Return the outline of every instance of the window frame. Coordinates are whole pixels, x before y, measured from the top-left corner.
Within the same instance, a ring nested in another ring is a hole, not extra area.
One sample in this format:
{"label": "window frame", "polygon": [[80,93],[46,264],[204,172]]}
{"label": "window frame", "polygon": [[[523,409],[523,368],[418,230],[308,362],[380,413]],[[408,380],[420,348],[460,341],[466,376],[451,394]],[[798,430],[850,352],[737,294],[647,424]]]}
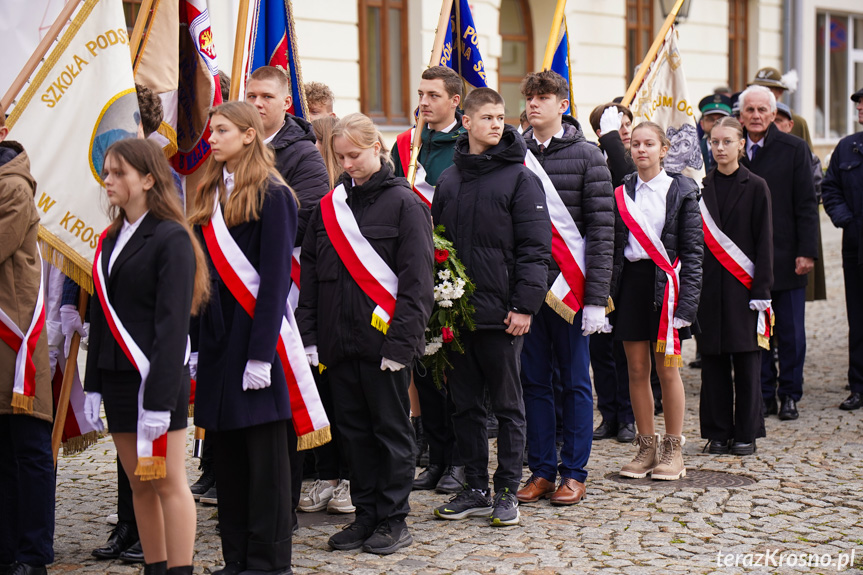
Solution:
{"label": "window frame", "polygon": [[[863,64],[863,48],[854,48],[855,21],[863,21],[863,13],[850,13],[839,10],[818,9],[814,20],[816,48],[819,42],[823,42],[823,59],[819,62],[816,55],[815,72],[815,112],[818,113],[817,91],[819,82],[822,82],[824,94],[823,98],[824,110],[823,108],[822,133],[818,132],[818,122],[816,121],[813,139],[819,142],[835,142],[847,135],[859,132],[861,128],[856,118],[856,109],[849,97],[852,89],[856,89],[855,78],[855,66]],[[829,49],[831,41],[831,22],[833,18],[847,19],[846,58],[845,80],[848,94],[833,95],[831,85],[831,50]],[[831,135],[832,109],[834,98],[846,104],[844,128],[835,136]],[[823,36],[819,38],[819,19],[822,15],[824,17]]]}
{"label": "window frame", "polygon": [[[408,27],[408,14],[409,4],[408,0],[358,0],[359,58],[360,82],[360,110],[378,124],[386,126],[400,126],[410,124],[412,111],[409,80],[410,71],[407,51]],[[371,109],[368,101],[371,83],[369,74],[362,72],[369,69],[368,63],[370,57],[367,32],[368,18],[367,13],[369,8],[380,8],[380,37],[381,95],[382,111]],[[389,41],[390,33],[390,9],[400,10],[400,21],[396,24],[400,27],[403,45],[398,51],[402,56],[398,64],[401,68],[401,102],[403,113],[394,113],[390,91],[390,84],[387,79],[392,68],[392,52]]]}
{"label": "window frame", "polygon": [[[512,0],[518,4],[522,21],[527,34],[505,34],[500,31],[501,22],[499,22],[499,32],[502,48],[504,42],[522,42],[526,44],[526,60],[527,68],[525,75],[531,72],[535,68],[534,61],[534,46],[533,29],[529,1],[527,0]],[[519,83],[519,85],[525,76],[518,77],[509,75],[504,75],[499,72],[498,77],[498,92],[501,92],[501,84],[505,82],[510,83]],[[519,115],[513,118],[509,117],[504,120],[508,123],[517,126],[520,122]]]}
{"label": "window frame", "polygon": [[[749,45],[748,41],[749,19],[749,0],[729,0],[729,9],[728,32],[729,37],[728,52],[728,84],[733,93],[746,89],[749,77],[748,67],[749,63]],[[742,66],[737,66],[738,62],[742,62]],[[738,51],[743,53],[738,55]]]}
{"label": "window frame", "polygon": [[[634,70],[643,60],[655,37],[654,25],[655,15],[655,0],[626,0],[625,7],[625,20],[626,82],[628,87],[634,78]],[[635,31],[636,46],[630,46],[630,31]],[[635,8],[636,20],[632,21],[630,17],[630,8]],[[645,22],[642,17],[646,7],[650,11]],[[645,30],[648,34],[643,38]],[[646,38],[645,44],[641,45]]]}

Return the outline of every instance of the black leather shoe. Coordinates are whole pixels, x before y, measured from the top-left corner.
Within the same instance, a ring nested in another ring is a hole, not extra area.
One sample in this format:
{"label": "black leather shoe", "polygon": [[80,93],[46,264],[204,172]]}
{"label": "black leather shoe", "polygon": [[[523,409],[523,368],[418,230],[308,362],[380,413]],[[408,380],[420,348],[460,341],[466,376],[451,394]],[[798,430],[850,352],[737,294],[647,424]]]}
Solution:
{"label": "black leather shoe", "polygon": [[732,444],[730,449],[732,454],[742,456],[755,454],[756,450],[756,443],[754,438],[752,442],[742,442],[734,441]]}
{"label": "black leather shoe", "polygon": [[45,566],[37,566],[21,563],[16,563],[11,566],[12,568],[8,575],[47,575],[47,570]]}
{"label": "black leather shoe", "polygon": [[605,439],[612,438],[616,437],[617,433],[617,426],[603,419],[599,425],[593,432],[593,440],[600,440]]}
{"label": "black leather shoe", "polygon": [[463,491],[465,481],[465,466],[448,466],[437,484],[435,488],[437,493],[451,494],[455,494]]}
{"label": "black leather shoe", "polygon": [[854,392],[856,393],[851,393],[849,397],[840,404],[839,409],[847,411],[856,410],[863,406],[863,394]]}
{"label": "black leather shoe", "polygon": [[130,547],[119,554],[119,559],[128,563],[144,563],[144,555],[140,541],[138,541]]}
{"label": "black leather shoe", "polygon": [[218,501],[217,486],[213,485],[207,492],[200,496],[199,500],[201,504],[212,506],[218,506]]}
{"label": "black leather shoe", "polygon": [[727,454],[730,452],[729,441],[727,440],[718,440],[712,439],[707,442],[703,451],[704,453],[715,454]]}
{"label": "black leather shoe", "polygon": [[420,473],[418,477],[414,479],[412,489],[415,490],[430,490],[435,488],[443,475],[445,470],[444,464],[431,464]]}
{"label": "black leather shoe", "polygon": [[781,398],[781,407],[779,410],[778,416],[780,420],[795,420],[800,416],[795,401],[791,397]]}
{"label": "black leather shoe", "polygon": [[624,424],[619,424],[618,429],[616,436],[616,440],[621,443],[630,443],[634,441],[636,436],[636,431],[634,423],[622,423]]}
{"label": "black leather shoe", "polygon": [[121,553],[133,545],[138,541],[138,534],[136,524],[129,522],[119,522],[112,531],[105,545],[92,551],[91,554],[95,557],[101,559],[115,559],[119,557]]}
{"label": "black leather shoe", "polygon": [[206,469],[202,474],[198,480],[189,487],[194,497],[197,500],[211,488],[215,485],[215,472],[211,469]]}

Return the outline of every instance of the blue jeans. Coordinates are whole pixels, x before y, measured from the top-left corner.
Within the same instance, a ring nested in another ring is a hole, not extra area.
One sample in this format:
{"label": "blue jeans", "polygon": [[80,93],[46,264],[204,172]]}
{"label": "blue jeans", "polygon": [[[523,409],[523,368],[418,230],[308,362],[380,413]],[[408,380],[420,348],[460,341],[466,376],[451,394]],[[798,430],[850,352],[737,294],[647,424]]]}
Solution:
{"label": "blue jeans", "polygon": [[[581,313],[577,314],[572,325],[568,323],[545,303],[534,319],[523,347],[521,378],[527,423],[528,463],[532,474],[554,482],[558,471],[562,477],[584,482],[587,476],[586,466],[590,455],[592,440],[593,406],[589,365],[589,338],[581,334]],[[562,438],[561,463],[558,469],[555,444],[556,414],[552,375],[553,356],[557,358],[562,388]]]}
{"label": "blue jeans", "polygon": [[772,401],[777,393],[780,398],[790,397],[796,402],[801,399],[803,391],[803,371],[806,349],[805,316],[805,287],[789,290],[772,291],[772,307],[775,313],[774,339],[778,347],[779,365],[778,378],[772,350],[762,350],[761,379],[762,395],[765,403]]}

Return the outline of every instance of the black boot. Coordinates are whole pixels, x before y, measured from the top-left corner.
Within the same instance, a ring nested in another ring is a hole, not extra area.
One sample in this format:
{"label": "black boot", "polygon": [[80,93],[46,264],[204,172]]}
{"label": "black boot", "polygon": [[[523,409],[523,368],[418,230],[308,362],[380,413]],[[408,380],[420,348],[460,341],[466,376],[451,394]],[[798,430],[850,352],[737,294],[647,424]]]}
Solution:
{"label": "black boot", "polygon": [[421,415],[417,417],[411,417],[411,422],[415,431],[416,443],[415,441],[416,466],[421,467],[426,467],[429,465],[428,460],[428,444],[425,438]]}
{"label": "black boot", "polygon": [[192,565],[186,566],[178,566],[167,569],[167,575],[192,575],[194,569]]}
{"label": "black boot", "polygon": [[215,470],[207,468],[202,473],[199,479],[189,487],[196,501],[204,494],[215,484]]}
{"label": "black boot", "polygon": [[144,566],[143,575],[166,575],[168,571],[167,570],[167,562],[165,561],[149,564],[145,563]]}

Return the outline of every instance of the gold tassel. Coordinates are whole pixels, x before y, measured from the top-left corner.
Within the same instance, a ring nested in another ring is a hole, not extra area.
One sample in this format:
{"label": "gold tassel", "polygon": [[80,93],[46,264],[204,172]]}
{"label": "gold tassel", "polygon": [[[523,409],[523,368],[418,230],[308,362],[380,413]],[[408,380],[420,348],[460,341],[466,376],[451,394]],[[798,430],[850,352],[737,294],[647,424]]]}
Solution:
{"label": "gold tassel", "polygon": [[655,351],[658,353],[664,353],[666,350],[666,341],[662,340],[658,340],[656,346]]}
{"label": "gold tassel", "polygon": [[573,324],[576,313],[567,305],[549,290],[546,295],[545,299],[545,303],[554,311],[570,324]]}
{"label": "gold tassel", "polygon": [[757,337],[758,342],[758,346],[766,350],[770,350],[770,339],[762,334],[758,334]]}
{"label": "gold tassel", "polygon": [[11,403],[14,414],[33,414],[34,397],[16,393],[13,392],[13,397]]}
{"label": "gold tassel", "polygon": [[615,306],[613,300],[611,296],[609,296],[607,301],[606,312],[606,316],[615,310]]}
{"label": "gold tassel", "polygon": [[142,481],[149,481],[157,479],[162,479],[166,477],[166,458],[158,456],[146,457],[138,458],[137,466],[134,473]]}
{"label": "gold tassel", "polygon": [[90,446],[96,443],[100,437],[98,432],[92,431],[85,434],[69,439],[62,444],[64,456],[70,456],[82,452]]}
{"label": "gold tassel", "polygon": [[679,368],[683,366],[683,360],[681,355],[666,355],[664,359],[664,365],[667,367],[677,367]]}
{"label": "gold tassel", "polygon": [[194,439],[197,440],[201,440],[205,439],[205,429],[200,427],[195,427],[194,435]]}
{"label": "gold tassel", "polygon": [[326,426],[301,436],[298,439],[297,450],[300,451],[311,449],[325,444],[332,440],[330,426]]}
{"label": "gold tassel", "polygon": [[389,326],[385,321],[373,313],[371,322],[371,326],[385,334],[387,333]]}
{"label": "gold tassel", "polygon": [[323,374],[323,372],[327,369],[325,365],[319,362],[318,367],[319,374]]}

